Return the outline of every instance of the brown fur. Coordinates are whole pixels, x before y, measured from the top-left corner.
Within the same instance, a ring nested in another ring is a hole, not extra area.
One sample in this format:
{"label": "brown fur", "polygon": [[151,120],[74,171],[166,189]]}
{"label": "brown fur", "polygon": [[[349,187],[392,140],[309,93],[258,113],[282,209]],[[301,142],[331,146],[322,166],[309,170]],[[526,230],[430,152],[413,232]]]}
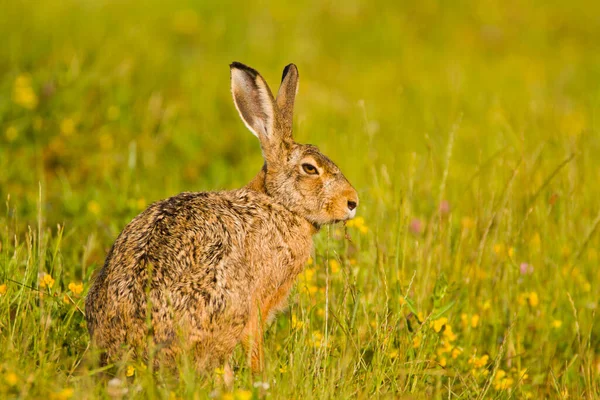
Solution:
{"label": "brown fur", "polygon": [[293,104],[298,85],[298,72],[293,63],[286,67],[276,100],[258,71],[234,62],[231,66],[233,98],[240,115],[248,127],[259,139],[265,160],[263,168],[246,187],[233,191],[198,193],[185,193],[154,203],[130,222],[116,240],[94,282],[86,299],[86,318],[93,343],[104,351],[107,360],[116,360],[131,350],[135,356],[148,357],[148,337],[159,349],[156,359],[171,363],[184,352],[192,354],[197,368],[202,371],[225,364],[229,375],[227,360],[240,341],[246,349],[252,370],[256,372],[262,370],[264,362],[262,338],[265,326],[284,305],[296,277],[302,271],[312,247],[312,236],[322,225],[352,218],[358,203],[357,194],[336,166],[315,147],[294,142],[292,135]]}

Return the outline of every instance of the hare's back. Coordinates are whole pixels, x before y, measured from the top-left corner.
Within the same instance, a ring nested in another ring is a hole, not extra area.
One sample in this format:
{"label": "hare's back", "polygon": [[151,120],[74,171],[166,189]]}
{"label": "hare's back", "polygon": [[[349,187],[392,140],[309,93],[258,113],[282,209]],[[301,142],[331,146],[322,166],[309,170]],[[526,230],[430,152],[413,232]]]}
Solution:
{"label": "hare's back", "polygon": [[207,279],[214,283],[214,274],[227,272],[231,268],[235,275],[226,277],[230,279],[250,279],[253,260],[261,255],[256,253],[304,245],[310,237],[303,219],[290,212],[267,196],[250,190],[241,189],[227,192],[186,192],[154,203],[129,223],[117,239],[107,258],[103,272],[111,276],[113,281],[128,281],[133,280],[146,283],[150,277],[159,286],[175,284],[183,279],[193,280],[197,283]]}

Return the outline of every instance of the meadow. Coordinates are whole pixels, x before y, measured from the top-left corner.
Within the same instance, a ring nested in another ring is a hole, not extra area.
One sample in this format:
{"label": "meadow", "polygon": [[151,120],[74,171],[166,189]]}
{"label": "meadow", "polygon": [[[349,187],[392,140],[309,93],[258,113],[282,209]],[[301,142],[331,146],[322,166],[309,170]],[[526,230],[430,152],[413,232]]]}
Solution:
{"label": "meadow", "polygon": [[[517,399],[600,397],[600,158],[600,1],[359,1],[248,2],[63,0],[0,0],[0,368],[0,398],[80,399],[105,398],[194,399],[306,398]],[[224,391],[217,370],[207,379],[182,365],[179,376],[151,372],[142,362],[128,359],[104,369],[98,365],[85,325],[84,300],[92,278],[121,229],[150,203],[186,191],[222,190],[244,186],[263,165],[258,141],[240,121],[230,96],[228,63],[238,60],[259,70],[273,89],[277,87],[283,66],[293,61],[301,73],[294,128],[296,141],[315,144],[338,165],[360,194],[358,217],[347,224],[324,227],[315,238],[314,252],[290,297],[289,306],[265,332],[266,372],[263,379],[252,378],[240,351],[235,354],[236,378],[233,392]]]}

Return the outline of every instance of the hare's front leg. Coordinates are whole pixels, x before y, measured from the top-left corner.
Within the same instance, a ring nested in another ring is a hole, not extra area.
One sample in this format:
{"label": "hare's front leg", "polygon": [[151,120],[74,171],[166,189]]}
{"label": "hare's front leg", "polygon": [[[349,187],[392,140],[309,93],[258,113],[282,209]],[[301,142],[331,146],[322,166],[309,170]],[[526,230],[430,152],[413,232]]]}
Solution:
{"label": "hare's front leg", "polygon": [[276,291],[265,300],[262,304],[257,301],[253,301],[254,306],[250,313],[250,317],[244,332],[244,338],[242,342],[252,371],[255,374],[263,372],[264,366],[263,333],[268,322],[272,320],[273,315],[284,307],[292,285],[295,281],[291,279],[282,284]]}
{"label": "hare's front leg", "polygon": [[254,375],[262,372],[264,368],[263,332],[263,320],[264,316],[260,307],[257,303],[251,310],[249,319],[244,332],[242,343],[244,350],[247,355],[249,364]]}
{"label": "hare's front leg", "polygon": [[224,365],[223,383],[228,390],[232,390],[234,386],[234,379],[235,381],[234,373],[230,365],[229,361],[227,361]]}

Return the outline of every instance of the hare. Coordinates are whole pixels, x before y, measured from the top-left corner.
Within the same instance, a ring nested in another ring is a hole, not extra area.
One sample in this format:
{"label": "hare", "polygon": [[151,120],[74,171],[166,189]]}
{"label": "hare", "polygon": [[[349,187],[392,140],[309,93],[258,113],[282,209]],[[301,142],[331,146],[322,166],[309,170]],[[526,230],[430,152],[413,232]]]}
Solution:
{"label": "hare", "polygon": [[263,330],[276,313],[282,309],[297,275],[302,271],[312,249],[312,237],[322,225],[348,220],[355,216],[358,204],[357,192],[334,163],[314,146],[295,143],[292,134],[293,107],[299,78],[296,66],[291,64],[284,68],[281,86],[275,99],[261,74],[249,67],[235,61],[230,65],[232,94],[235,105],[245,125],[259,140],[264,160],[262,168],[250,183],[238,190],[215,192],[183,193],[152,204],[129,223],[115,241],[86,298],[86,320],[92,343],[102,350],[104,362],[117,360],[127,352],[136,357],[149,358],[148,339],[157,346],[153,358],[172,364],[182,354],[191,355],[196,368],[202,372],[223,365],[233,379],[228,360],[239,342],[243,344],[252,371],[257,373],[263,370]]}

